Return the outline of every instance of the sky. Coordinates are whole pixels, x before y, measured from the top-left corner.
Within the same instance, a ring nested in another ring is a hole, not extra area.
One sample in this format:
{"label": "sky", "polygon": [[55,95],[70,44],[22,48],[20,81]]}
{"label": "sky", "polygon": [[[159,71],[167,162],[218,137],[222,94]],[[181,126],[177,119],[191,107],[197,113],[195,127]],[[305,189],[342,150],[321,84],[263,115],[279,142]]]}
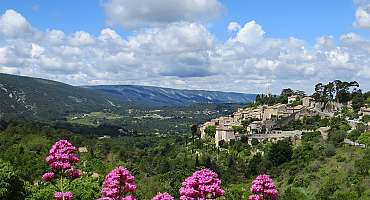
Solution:
{"label": "sky", "polygon": [[149,85],[185,89],[198,89],[252,93],[280,92],[282,88],[292,88],[312,92],[315,84],[339,79],[348,81],[357,80],[364,90],[370,90],[370,0],[233,0],[98,0],[94,1],[90,0],[0,0],[0,73],[5,73],[45,78],[60,81],[74,85],[123,84]]}

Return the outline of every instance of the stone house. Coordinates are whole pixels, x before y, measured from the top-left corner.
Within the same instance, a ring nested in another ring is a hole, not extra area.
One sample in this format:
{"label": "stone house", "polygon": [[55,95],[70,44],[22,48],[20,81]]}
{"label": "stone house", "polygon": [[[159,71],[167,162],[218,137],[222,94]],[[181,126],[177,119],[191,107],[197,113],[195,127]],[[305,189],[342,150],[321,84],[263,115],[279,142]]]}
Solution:
{"label": "stone house", "polygon": [[216,128],[215,143],[217,147],[218,147],[221,141],[228,143],[232,140],[235,140],[236,138],[234,131],[231,126],[227,126],[221,125]]}

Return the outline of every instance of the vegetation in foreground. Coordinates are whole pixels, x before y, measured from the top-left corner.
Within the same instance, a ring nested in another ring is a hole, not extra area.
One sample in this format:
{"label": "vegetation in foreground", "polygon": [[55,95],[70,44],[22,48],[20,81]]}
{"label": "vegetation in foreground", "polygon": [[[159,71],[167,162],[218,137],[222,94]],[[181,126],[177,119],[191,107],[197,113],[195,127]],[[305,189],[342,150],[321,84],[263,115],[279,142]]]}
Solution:
{"label": "vegetation in foreground", "polygon": [[[300,143],[295,143],[289,140],[284,140],[274,143],[266,141],[250,146],[242,141],[237,141],[218,149],[206,142],[200,141],[197,137],[173,136],[134,136],[116,137],[100,140],[95,137],[76,134],[60,129],[55,129],[49,125],[19,122],[1,125],[3,129],[0,134],[0,172],[1,182],[0,199],[25,199],[40,200],[53,198],[55,187],[42,181],[41,176],[49,170],[45,159],[52,144],[62,138],[70,141],[80,149],[80,162],[75,166],[82,171],[81,177],[71,181],[67,191],[72,191],[74,199],[88,200],[101,198],[101,189],[105,175],[117,166],[124,166],[131,171],[135,177],[137,188],[135,195],[138,199],[150,199],[159,192],[167,192],[175,198],[179,198],[179,190],[183,181],[195,171],[202,168],[207,168],[217,173],[222,181],[222,187],[225,191],[224,199],[247,199],[251,194],[249,189],[255,176],[265,171],[274,179],[279,194],[279,199],[323,199],[327,200],[342,199],[360,199],[364,200],[370,198],[370,149],[344,145],[342,138],[349,137],[351,133],[346,133],[346,121],[339,117],[329,120],[331,130],[327,141],[323,141],[319,134],[312,133],[305,135]],[[362,133],[361,135],[370,135],[370,133]]]}

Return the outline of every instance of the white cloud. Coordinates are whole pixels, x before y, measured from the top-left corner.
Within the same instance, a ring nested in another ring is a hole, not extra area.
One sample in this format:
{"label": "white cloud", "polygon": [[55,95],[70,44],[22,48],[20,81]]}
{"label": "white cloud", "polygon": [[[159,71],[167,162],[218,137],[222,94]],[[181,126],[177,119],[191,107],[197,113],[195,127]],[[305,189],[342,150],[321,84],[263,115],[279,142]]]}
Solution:
{"label": "white cloud", "polygon": [[147,51],[159,53],[179,53],[189,51],[198,51],[208,49],[212,47],[214,40],[212,35],[207,31],[205,27],[199,24],[195,23],[181,22],[183,23],[174,23],[170,24],[163,28],[155,28],[144,31],[134,36],[129,38],[128,43],[129,46],[134,49],[141,50],[145,49]]}
{"label": "white cloud", "polygon": [[82,46],[85,45],[93,44],[94,43],[94,39],[89,33],[82,31],[78,31],[77,33],[76,31],[70,39],[70,43],[73,45],[77,46],[82,45]]}
{"label": "white cloud", "polygon": [[112,29],[102,29],[99,35],[95,36],[83,31],[67,34],[59,30],[51,30],[41,31],[34,28],[18,13],[12,14],[24,19],[27,26],[27,31],[31,31],[32,35],[0,34],[0,72],[42,77],[79,85],[92,84],[140,84],[197,89],[223,90],[247,92],[266,92],[266,83],[271,83],[272,90],[277,93],[283,87],[291,87],[299,89],[312,89],[312,85],[318,82],[325,82],[335,79],[358,80],[362,86],[370,87],[370,41],[355,33],[348,33],[336,38],[332,36],[325,36],[318,38],[314,47],[307,45],[305,41],[295,38],[272,38],[266,37],[262,27],[254,21],[249,22],[239,29],[235,26],[227,30],[236,30],[226,42],[220,42],[210,33],[204,25],[196,22],[176,22],[157,27],[142,29],[133,33],[127,37],[123,37]]}
{"label": "white cloud", "polygon": [[112,42],[121,43],[123,42],[123,40],[119,34],[113,30],[109,28],[105,28],[107,29],[103,29],[100,33],[99,39],[103,41],[110,42],[108,41]]}
{"label": "white cloud", "polygon": [[358,7],[355,14],[356,21],[354,22],[354,26],[360,28],[370,28],[370,4],[365,7]]}
{"label": "white cloud", "polygon": [[7,61],[8,54],[8,50],[7,47],[0,47],[0,64],[5,64]]}
{"label": "white cloud", "polygon": [[236,36],[233,40],[245,44],[250,45],[254,45],[262,41],[264,37],[265,32],[263,30],[261,26],[254,21],[249,21],[251,22],[246,23],[238,32]]}
{"label": "white cloud", "polygon": [[348,53],[344,52],[339,48],[337,48],[337,49],[326,52],[326,54],[330,63],[335,66],[342,65],[344,65],[348,63],[350,57]]}
{"label": "white cloud", "polygon": [[50,30],[46,32],[46,38],[47,42],[54,44],[62,44],[64,40],[65,36],[64,32],[59,30],[53,30],[55,29],[51,30]]}
{"label": "white cloud", "polygon": [[10,9],[5,11],[5,13],[1,16],[0,17],[0,33],[1,33],[8,37],[14,37],[27,32],[31,30],[31,27],[25,18],[20,14],[14,10]]}
{"label": "white cloud", "polygon": [[228,26],[228,31],[233,32],[237,31],[241,29],[241,25],[239,23],[235,22],[230,22]]}
{"label": "white cloud", "polygon": [[44,52],[44,48],[38,45],[39,44],[32,43],[31,46],[31,58],[36,58],[40,57],[43,52]]}
{"label": "white cloud", "polygon": [[222,10],[222,4],[217,0],[183,0],[179,1],[169,0],[141,0],[137,1],[127,0],[109,0],[105,5],[105,12],[108,18],[108,22],[111,24],[116,24],[121,25],[126,28],[140,27],[144,26],[163,25],[174,22],[187,21],[208,20],[217,17]]}

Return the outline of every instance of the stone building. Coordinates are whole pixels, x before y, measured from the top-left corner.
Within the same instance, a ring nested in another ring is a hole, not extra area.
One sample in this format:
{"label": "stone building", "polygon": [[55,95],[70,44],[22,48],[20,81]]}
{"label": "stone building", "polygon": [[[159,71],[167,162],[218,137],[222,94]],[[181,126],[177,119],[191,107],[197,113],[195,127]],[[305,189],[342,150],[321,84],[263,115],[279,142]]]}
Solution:
{"label": "stone building", "polygon": [[235,140],[236,138],[233,128],[231,126],[227,126],[221,125],[223,126],[219,126],[216,128],[215,143],[217,147],[218,147],[221,141],[225,141],[223,142],[228,143],[232,140]]}

